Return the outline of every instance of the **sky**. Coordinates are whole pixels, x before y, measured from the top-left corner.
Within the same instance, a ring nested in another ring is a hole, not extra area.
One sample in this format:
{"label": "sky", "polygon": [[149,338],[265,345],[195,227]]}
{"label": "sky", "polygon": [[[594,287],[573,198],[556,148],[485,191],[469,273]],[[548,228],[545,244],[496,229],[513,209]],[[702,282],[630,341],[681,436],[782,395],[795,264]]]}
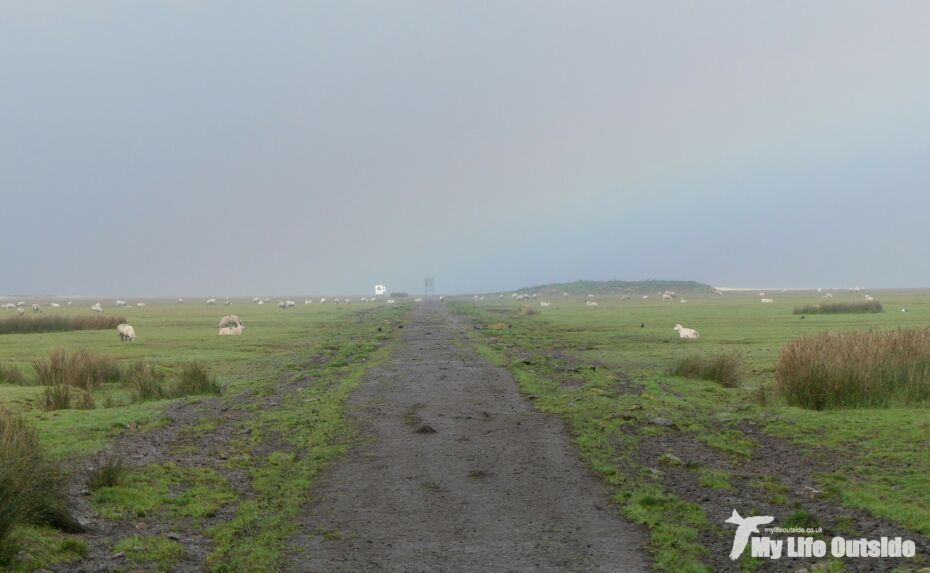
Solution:
{"label": "sky", "polygon": [[893,1],[665,2],[433,1],[83,1],[7,0],[0,7],[0,293],[142,296],[369,293],[377,282],[393,290],[421,292],[423,277],[435,277],[437,292],[488,292],[576,279],[685,279],[732,287],[929,287],[930,271],[926,258],[930,213],[930,3]]}

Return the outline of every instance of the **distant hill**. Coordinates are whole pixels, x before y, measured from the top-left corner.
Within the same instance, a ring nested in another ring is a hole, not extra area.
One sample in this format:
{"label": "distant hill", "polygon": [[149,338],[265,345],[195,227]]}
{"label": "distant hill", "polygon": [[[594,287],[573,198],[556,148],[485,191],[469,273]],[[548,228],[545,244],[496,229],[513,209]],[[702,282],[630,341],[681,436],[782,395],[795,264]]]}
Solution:
{"label": "distant hill", "polygon": [[607,281],[579,281],[568,283],[556,283],[518,289],[517,293],[549,293],[560,294],[565,292],[571,295],[578,295],[583,296],[588,294],[601,295],[621,295],[625,294],[636,295],[651,295],[668,290],[681,294],[685,293],[690,294],[710,293],[714,290],[711,286],[694,281],[660,280],[626,281],[614,280]]}

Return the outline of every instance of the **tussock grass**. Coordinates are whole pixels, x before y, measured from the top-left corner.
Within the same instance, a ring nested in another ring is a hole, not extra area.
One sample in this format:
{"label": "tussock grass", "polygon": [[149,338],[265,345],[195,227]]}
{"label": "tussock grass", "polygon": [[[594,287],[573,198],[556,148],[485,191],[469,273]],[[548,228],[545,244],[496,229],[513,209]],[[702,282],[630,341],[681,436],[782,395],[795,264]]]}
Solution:
{"label": "tussock grass", "polygon": [[7,366],[0,363],[0,384],[4,384],[25,385],[29,383],[20,370],[12,366]]}
{"label": "tussock grass", "polygon": [[122,483],[126,472],[126,468],[121,457],[117,455],[107,455],[101,461],[100,465],[92,470],[89,480],[89,488],[93,491],[106,487],[114,487]]}
{"label": "tussock grass", "polygon": [[118,324],[126,322],[126,317],[94,315],[90,316],[18,316],[4,319],[0,319],[0,334],[18,334],[83,330],[94,330],[115,329]]}
{"label": "tussock grass", "polygon": [[15,526],[46,523],[68,531],[76,531],[80,529],[71,516],[67,508],[64,477],[54,464],[50,462],[42,447],[35,427],[19,414],[0,407],[0,566],[8,565],[17,553],[16,541],[10,535]]}
{"label": "tussock grass", "polygon": [[930,403],[930,328],[885,331],[864,331],[840,333],[826,333],[802,338],[785,345],[776,365],[777,386],[788,404],[810,409],[869,407],[881,407]]}
{"label": "tussock grass", "polygon": [[207,368],[201,363],[194,362],[183,365],[180,371],[174,394],[178,396],[212,394],[217,395],[221,393],[221,388],[214,377],[210,374]]}
{"label": "tussock grass", "polygon": [[52,386],[63,385],[76,387],[89,392],[104,383],[119,381],[121,375],[120,370],[115,358],[108,354],[96,353],[84,350],[69,353],[63,349],[59,348],[49,352],[48,358],[34,360],[34,366],[37,384]]}
{"label": "tussock grass", "polygon": [[164,373],[158,370],[153,366],[143,361],[138,361],[127,367],[124,377],[125,383],[129,388],[134,402],[168,398],[170,394],[167,387]]}
{"label": "tussock grass", "polygon": [[859,303],[828,303],[817,305],[811,305],[795,308],[793,313],[796,315],[819,314],[846,314],[869,313],[880,313],[884,311],[882,304],[878,301],[868,301]]}
{"label": "tussock grass", "polygon": [[539,313],[539,311],[534,307],[529,306],[525,306],[520,309],[520,314],[525,315],[535,315]]}
{"label": "tussock grass", "polygon": [[681,359],[671,370],[671,374],[684,377],[715,381],[723,386],[732,388],[738,386],[741,380],[742,360],[739,354],[734,352],[722,352],[708,358],[701,355],[692,355]]}
{"label": "tussock grass", "polygon": [[65,409],[95,409],[95,403],[92,392],[64,384],[57,384],[45,387],[42,397],[42,405],[45,410],[49,411]]}

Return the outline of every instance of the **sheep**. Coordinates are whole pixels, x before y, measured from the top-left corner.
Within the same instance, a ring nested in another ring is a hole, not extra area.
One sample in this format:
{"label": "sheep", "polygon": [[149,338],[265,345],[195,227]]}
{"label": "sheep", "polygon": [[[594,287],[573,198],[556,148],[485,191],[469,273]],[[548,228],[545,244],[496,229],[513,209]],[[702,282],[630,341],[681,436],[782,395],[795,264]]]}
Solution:
{"label": "sheep", "polygon": [[127,340],[131,342],[135,341],[136,337],[133,327],[125,323],[122,323],[117,326],[117,331],[120,337],[121,341],[127,341]]}
{"label": "sheep", "polygon": [[260,299],[259,297],[253,297],[250,302],[257,303],[261,300]]}
{"label": "sheep", "polygon": [[241,318],[237,315],[225,315],[216,326],[220,328],[230,326],[237,326],[242,324]]}
{"label": "sheep", "polygon": [[215,298],[211,298],[206,300],[206,305],[214,305],[216,304],[216,300]]}
{"label": "sheep", "polygon": [[137,302],[136,305],[138,307],[145,307],[146,305],[146,303],[142,302]]}
{"label": "sheep", "polygon": [[699,332],[694,329],[686,328],[677,323],[673,330],[677,331],[679,335],[680,339],[688,339],[693,340],[698,339],[700,335]]}
{"label": "sheep", "polygon": [[2,308],[11,310],[16,308],[16,305],[12,303],[8,303],[3,305],[2,304]]}
{"label": "sheep", "polygon": [[679,302],[682,303],[686,303],[688,302],[687,299],[683,298],[681,298]]}
{"label": "sheep", "polygon": [[305,305],[312,304],[312,299],[305,299],[304,302]]}
{"label": "sheep", "polygon": [[641,298],[644,300],[648,299],[649,297],[649,295],[643,295]]}
{"label": "sheep", "polygon": [[22,307],[18,307],[17,306],[16,311],[19,316],[21,316],[25,314],[25,309]]}
{"label": "sheep", "polygon": [[277,306],[281,309],[286,309],[286,305],[284,301],[279,301]]}
{"label": "sheep", "polygon": [[774,302],[774,300],[769,298],[764,298],[760,299],[760,302],[764,304],[770,304]]}
{"label": "sheep", "polygon": [[325,297],[320,299],[320,304],[323,304],[327,302],[327,297],[326,299]]}
{"label": "sheep", "polygon": [[417,303],[422,302],[423,299],[419,297],[418,297],[413,300]]}
{"label": "sheep", "polygon": [[391,299],[386,300],[387,304],[395,304],[395,300]]}
{"label": "sheep", "polygon": [[285,307],[289,309],[294,308],[296,308],[296,304],[295,302],[291,300],[287,300],[286,302],[285,300]]}
{"label": "sheep", "polygon": [[598,303],[594,301],[588,300],[586,302],[585,300],[585,305],[591,307],[598,306]]}
{"label": "sheep", "polygon": [[115,301],[115,305],[118,306],[125,306],[126,304],[126,302],[122,300],[118,299]]}
{"label": "sheep", "polygon": [[178,304],[182,304],[184,303],[184,299],[182,298],[178,298],[177,301]]}
{"label": "sheep", "polygon": [[445,298],[444,296],[440,296],[439,299],[440,302],[442,302],[446,299]]}
{"label": "sheep", "polygon": [[265,301],[264,300],[260,300],[256,303],[259,305],[263,305]]}
{"label": "sheep", "polygon": [[865,296],[865,300],[868,301],[873,301],[874,299],[871,295],[867,294]]}
{"label": "sheep", "polygon": [[21,307],[25,306],[25,301],[18,301],[16,304],[16,306]]}
{"label": "sheep", "polygon": [[551,304],[551,302],[545,301],[540,301],[539,304],[542,307],[549,307]]}
{"label": "sheep", "polygon": [[908,312],[908,309],[906,308],[901,308],[901,312],[904,313]]}
{"label": "sheep", "polygon": [[54,308],[59,308],[61,304],[53,302],[49,304],[51,305],[50,306]]}
{"label": "sheep", "polygon": [[342,302],[340,301],[342,300],[338,298],[334,298],[333,301],[333,302],[338,303]]}
{"label": "sheep", "polygon": [[227,306],[231,306],[232,304],[231,298],[227,297],[226,298],[223,305]]}
{"label": "sheep", "polygon": [[833,298],[833,294],[829,292],[828,292],[823,295],[823,298]]}
{"label": "sheep", "polygon": [[93,312],[102,313],[103,309],[99,302],[97,302],[91,307],[91,311]]}
{"label": "sheep", "polygon": [[245,327],[244,325],[240,324],[234,327],[224,327],[219,329],[218,334],[220,336],[241,335]]}
{"label": "sheep", "polygon": [[499,294],[499,299],[503,299],[504,297],[503,293]]}
{"label": "sheep", "polygon": [[34,303],[33,305],[32,303],[32,312],[35,313],[42,313],[41,308],[39,304]]}

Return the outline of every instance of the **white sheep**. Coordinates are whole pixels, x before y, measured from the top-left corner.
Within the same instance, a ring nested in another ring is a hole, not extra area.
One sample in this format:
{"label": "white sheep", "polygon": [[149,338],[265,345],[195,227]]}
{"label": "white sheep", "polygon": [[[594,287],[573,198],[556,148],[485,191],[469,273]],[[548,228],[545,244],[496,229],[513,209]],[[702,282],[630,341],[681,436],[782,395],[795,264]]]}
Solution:
{"label": "white sheep", "polygon": [[445,300],[445,297],[444,296],[440,296],[439,299],[440,303],[441,302]]}
{"label": "white sheep", "polygon": [[218,334],[220,336],[241,335],[245,327],[244,325],[240,324],[234,327],[224,327],[219,329]]}
{"label": "white sheep", "polygon": [[103,309],[99,302],[97,302],[91,307],[91,311],[93,312],[102,313]]}
{"label": "white sheep", "polygon": [[769,298],[764,298],[760,299],[760,302],[764,304],[770,304],[774,302],[774,300]]}
{"label": "white sheep", "polygon": [[25,314],[25,309],[22,307],[17,307],[16,310],[17,314],[21,316]]}
{"label": "white sheep", "polygon": [[598,306],[598,303],[594,301],[588,300],[586,302],[585,300],[585,305],[591,307]]}
{"label": "white sheep", "polygon": [[261,299],[258,297],[254,297],[250,300],[254,303],[258,303]]}
{"label": "white sheep", "polygon": [[305,305],[312,304],[312,299],[305,299],[304,302]]}
{"label": "white sheep", "polygon": [[219,322],[217,326],[221,328],[229,326],[237,326],[242,324],[241,318],[237,315],[225,315]]}
{"label": "white sheep", "polygon": [[542,307],[549,307],[551,304],[551,302],[545,301],[540,301],[539,304]]}
{"label": "white sheep", "polygon": [[418,297],[413,300],[417,303],[422,302],[423,299],[419,297]]}
{"label": "white sheep", "polygon": [[16,306],[21,307],[25,306],[25,301],[18,301],[16,304]]}
{"label": "white sheep", "polygon": [[214,305],[216,304],[216,300],[215,298],[211,298],[206,300],[206,305]]}
{"label": "white sheep", "polygon": [[680,339],[692,339],[690,340],[698,339],[700,335],[699,332],[694,329],[686,328],[677,323],[673,330],[677,331],[679,335]]}
{"label": "white sheep", "polygon": [[41,308],[39,304],[33,303],[32,306],[32,312],[35,313],[42,313]]}
{"label": "white sheep", "polygon": [[643,295],[641,298],[644,300],[648,299],[649,297],[649,295]]}
{"label": "white sheep", "polygon": [[136,305],[138,307],[145,307],[146,305],[146,303],[142,302],[137,302]]}
{"label": "white sheep", "polygon": [[287,300],[286,302],[285,300],[285,307],[289,309],[294,308],[296,308],[296,304],[295,302],[291,300]]}
{"label": "white sheep", "polygon": [[870,295],[866,294],[865,296],[865,300],[868,301],[872,301],[875,299]]}
{"label": "white sheep", "polygon": [[687,299],[683,298],[681,298],[679,302],[682,303],[686,303],[688,302]]}
{"label": "white sheep", "polygon": [[178,304],[182,304],[184,303],[184,299],[182,298],[178,298],[177,301]]}
{"label": "white sheep", "polygon": [[50,306],[54,308],[59,308],[61,304],[53,302],[49,304],[51,305]]}
{"label": "white sheep", "polygon": [[286,305],[284,301],[279,301],[277,306],[281,309],[286,309]]}
{"label": "white sheep", "polygon": [[320,299],[320,304],[323,304],[327,302],[327,299],[325,297]]}
{"label": "white sheep", "polygon": [[391,299],[389,299],[385,302],[388,304],[395,304],[395,300]]}
{"label": "white sheep", "polygon": [[136,337],[133,327],[125,323],[122,323],[117,326],[117,331],[120,337],[121,341],[135,341]]}
{"label": "white sheep", "polygon": [[124,306],[126,305],[126,301],[118,299],[115,301],[115,305],[118,306]]}
{"label": "white sheep", "polygon": [[259,305],[263,305],[265,301],[264,300],[260,300],[256,303]]}

